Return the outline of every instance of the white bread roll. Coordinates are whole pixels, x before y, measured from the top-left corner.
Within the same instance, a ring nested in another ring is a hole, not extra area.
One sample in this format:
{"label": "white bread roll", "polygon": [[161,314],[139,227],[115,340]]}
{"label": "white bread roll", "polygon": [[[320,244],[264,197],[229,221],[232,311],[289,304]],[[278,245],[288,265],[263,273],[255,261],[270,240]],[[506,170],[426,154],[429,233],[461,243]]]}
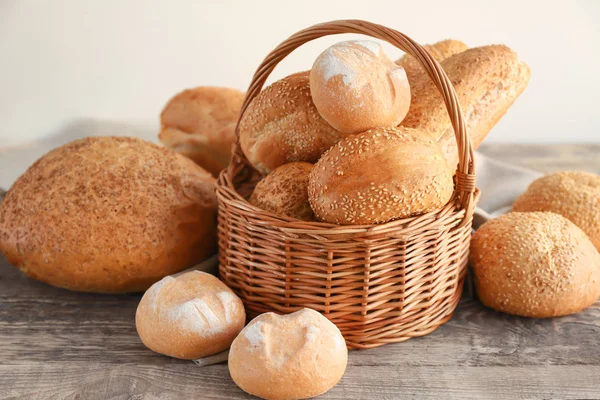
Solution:
{"label": "white bread roll", "polygon": [[265,313],[252,320],[242,331],[231,346],[228,364],[232,379],[245,392],[264,399],[273,400],[286,400],[312,398],[326,392],[338,383],[346,369],[348,352],[345,342],[338,328],[326,318],[316,311],[306,308],[288,315],[279,315],[272,313]]}
{"label": "white bread roll", "polygon": [[239,131],[241,147],[249,162],[260,172],[264,175],[275,168],[286,163],[301,161],[313,163],[317,161],[323,153],[343,136],[324,120],[318,112],[311,97],[309,82],[309,71],[294,74],[280,80],[267,87],[256,97],[252,100],[240,121]]}
{"label": "white bread roll", "polygon": [[313,164],[302,162],[296,162],[285,164],[273,170],[257,184],[249,200],[251,204],[275,214],[307,221],[314,221],[315,217],[308,200],[308,182],[310,173],[313,169]]}
{"label": "white bread roll", "polygon": [[545,211],[557,213],[567,218],[585,232],[600,252],[600,176],[590,173],[578,171],[566,171],[545,176],[534,181],[524,193],[513,203],[513,211]]}
{"label": "white bread roll", "polygon": [[478,297],[484,305],[500,311],[521,316],[542,318],[560,316],[578,312],[592,305],[600,295],[600,255],[584,232],[571,222],[560,215],[548,212],[514,212],[491,220],[480,227],[472,237],[470,259],[474,274]]}
{"label": "white bread roll", "polygon": [[210,274],[198,271],[189,271],[175,277],[167,276],[147,290],[139,303],[136,314],[136,328],[142,342],[150,349],[158,353],[181,359],[197,359],[212,355],[228,349],[232,342],[244,326],[246,317],[243,303],[226,285]]}
{"label": "white bread roll", "polygon": [[347,134],[359,133],[377,127],[397,126],[408,113],[411,98],[409,84],[404,69],[387,57],[379,43],[371,41],[347,41],[335,44],[320,54],[314,63],[310,73],[310,86],[312,98],[319,112],[327,122],[340,132]]}
{"label": "white bread roll", "polygon": [[191,159],[216,177],[220,171],[227,167],[231,158],[233,144],[236,139],[235,128],[244,97],[244,93],[235,89],[223,87],[198,87],[180,92],[169,101],[161,113],[161,130],[158,136],[160,141],[167,147]]}
{"label": "white bread roll", "polygon": [[62,146],[48,153],[30,167],[14,184],[0,205],[0,249],[9,261],[31,278],[71,290],[110,293],[135,292],[142,291],[165,276],[198,264],[216,251],[216,222],[217,202],[213,177],[192,161],[172,151],[140,139],[123,137],[88,137]]}
{"label": "white bread roll", "polygon": [[352,224],[374,224],[421,214],[441,208],[450,200],[453,192],[453,171],[447,163],[437,143],[422,132],[405,128],[378,128],[345,138],[326,152],[315,166],[309,178],[309,200],[317,218],[332,223],[345,225]]}

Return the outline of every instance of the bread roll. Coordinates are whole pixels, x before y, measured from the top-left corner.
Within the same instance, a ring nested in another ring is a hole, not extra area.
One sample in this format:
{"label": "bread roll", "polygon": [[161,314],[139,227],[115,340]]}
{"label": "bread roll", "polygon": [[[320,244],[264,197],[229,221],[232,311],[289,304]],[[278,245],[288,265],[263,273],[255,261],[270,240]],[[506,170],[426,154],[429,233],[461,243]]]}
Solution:
{"label": "bread roll", "polygon": [[[523,91],[529,82],[530,74],[528,66],[519,60],[515,52],[502,44],[469,49],[444,60],[441,65],[452,82],[462,108],[471,144],[476,149],[494,126]],[[455,169],[458,162],[458,154],[455,136],[442,96],[427,74],[420,74],[411,84],[411,107],[401,126],[415,129],[431,134],[440,145],[450,165]]]}
{"label": "bread roll", "polygon": [[347,346],[338,328],[326,318],[316,311],[306,308],[291,314],[282,316],[272,313],[263,314],[252,320],[234,341],[230,349],[228,366],[232,379],[245,392],[264,399],[279,400],[305,399],[320,395],[335,386],[344,374],[347,362]]}
{"label": "bread roll", "polygon": [[138,139],[122,137],[90,137],[69,143],[48,153],[30,167],[14,184],[0,205],[0,249],[11,263],[17,266],[28,276],[56,286],[79,291],[114,293],[143,291],[163,277],[196,264],[216,252],[216,214],[217,204],[213,177],[190,160],[172,151]]}
{"label": "bread roll", "polygon": [[327,123],[319,114],[311,98],[309,82],[309,71],[291,75],[274,83],[262,91],[251,103],[241,119],[239,128],[241,148],[252,165],[265,176],[270,171],[283,164],[298,161],[315,163],[325,151],[339,140],[343,136]]}
{"label": "bread roll", "polygon": [[[448,39],[436,43],[432,45],[424,45],[423,47],[433,56],[436,61],[441,62],[454,55],[462,52],[468,49],[468,46],[463,42],[456,40]],[[417,59],[406,53],[403,57],[396,61],[396,64],[404,68],[409,82],[412,85],[419,76],[426,75],[426,73],[421,64]]]}
{"label": "bread roll", "polygon": [[584,231],[600,252],[600,176],[591,173],[571,171],[572,172],[560,172],[542,177],[533,182],[526,191],[514,202],[513,211],[547,211],[556,213],[564,216]]}
{"label": "bread roll", "polygon": [[161,114],[161,130],[158,137],[165,146],[191,159],[216,177],[229,164],[232,152],[232,145],[236,139],[235,130],[239,114],[245,95],[239,90],[222,87],[199,87],[185,90],[173,97],[167,104]]}
{"label": "bread roll", "polygon": [[317,217],[328,222],[338,224],[374,224],[424,213],[438,209],[449,201],[453,192],[453,171],[448,165],[437,143],[429,138],[422,132],[405,128],[378,128],[346,138],[327,151],[316,165],[309,179],[309,201]]}
{"label": "bread roll", "polygon": [[210,274],[198,271],[190,271],[175,277],[168,276],[151,286],[146,292],[139,303],[136,314],[136,328],[142,342],[150,349],[158,353],[181,359],[197,359],[212,355],[228,349],[235,338],[244,327],[246,317],[243,303],[226,285]]}
{"label": "bread roll", "polygon": [[249,200],[251,204],[271,212],[275,214],[307,221],[315,220],[314,215],[309,203],[307,190],[309,175],[313,168],[312,164],[304,162],[295,162],[293,163],[285,164],[273,170],[257,184]]}
{"label": "bread roll", "polygon": [[390,60],[379,43],[371,41],[347,41],[333,45],[320,54],[314,63],[310,73],[310,86],[312,98],[318,111],[329,124],[342,133],[351,134],[365,131],[377,127],[397,126],[407,114],[410,104],[410,88],[404,69]]}
{"label": "bread roll", "polygon": [[584,232],[564,217],[554,213],[544,212],[519,213],[515,212],[491,220],[480,227],[473,236],[471,243],[471,263],[475,277],[475,283],[478,296],[484,305],[503,312],[528,317],[553,317],[575,313],[592,305],[600,295],[600,255]]}

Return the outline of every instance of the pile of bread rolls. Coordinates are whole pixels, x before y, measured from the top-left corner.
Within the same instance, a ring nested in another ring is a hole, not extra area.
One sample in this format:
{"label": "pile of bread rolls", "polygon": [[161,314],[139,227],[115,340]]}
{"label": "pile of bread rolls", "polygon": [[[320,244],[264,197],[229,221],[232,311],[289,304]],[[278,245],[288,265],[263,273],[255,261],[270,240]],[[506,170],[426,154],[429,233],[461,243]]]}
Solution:
{"label": "pile of bread rolls", "polygon": [[[378,42],[364,40],[337,43],[320,54],[309,71],[292,74],[267,87],[251,101],[239,124],[240,145],[248,161],[265,177],[256,186],[249,200],[251,204],[280,216],[307,221],[320,221],[341,225],[370,225],[423,214],[440,208],[450,200],[454,189],[453,177],[458,163],[457,144],[442,96],[422,67],[409,55],[393,63]],[[453,83],[463,109],[472,144],[476,148],[524,89],[529,81],[529,69],[508,46],[497,45],[468,49],[462,42],[447,40],[427,47],[440,63]]]}

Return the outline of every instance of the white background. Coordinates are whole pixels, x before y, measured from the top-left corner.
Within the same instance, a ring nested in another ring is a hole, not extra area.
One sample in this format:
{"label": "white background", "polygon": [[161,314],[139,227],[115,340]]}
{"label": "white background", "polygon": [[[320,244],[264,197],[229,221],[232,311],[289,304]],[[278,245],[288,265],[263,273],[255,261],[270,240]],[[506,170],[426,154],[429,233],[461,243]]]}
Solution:
{"label": "white background", "polygon": [[[103,1],[58,0],[54,1],[0,0],[0,148],[75,129],[92,119],[141,124],[153,137],[158,125],[158,114],[169,97],[183,88],[201,85],[223,85],[245,89],[257,65],[270,50],[290,34],[311,24],[334,19],[361,18],[396,28],[424,44],[447,38],[461,39],[471,46],[504,43],[515,49],[533,72],[529,87],[488,138],[488,142],[600,142],[600,1],[391,1],[362,0],[316,1]],[[310,67],[318,52],[343,37],[323,39],[302,48],[276,70],[276,77]],[[390,56],[397,58],[401,53],[388,46]]]}

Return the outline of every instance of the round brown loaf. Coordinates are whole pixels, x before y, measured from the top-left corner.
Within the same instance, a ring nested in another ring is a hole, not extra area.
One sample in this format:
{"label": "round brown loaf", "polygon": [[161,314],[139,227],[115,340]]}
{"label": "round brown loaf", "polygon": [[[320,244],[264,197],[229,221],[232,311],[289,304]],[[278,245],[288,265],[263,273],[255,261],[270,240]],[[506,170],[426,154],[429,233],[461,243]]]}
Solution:
{"label": "round brown loaf", "polygon": [[320,54],[314,63],[310,73],[310,85],[312,98],[318,111],[328,123],[341,132],[348,134],[358,133],[377,127],[397,126],[407,114],[410,104],[410,88],[404,69],[390,60],[379,43],[371,41],[348,41],[338,43],[330,47]]}
{"label": "round brown loaf", "polygon": [[453,192],[453,171],[448,165],[437,143],[421,132],[404,128],[379,128],[346,138],[327,151],[315,166],[309,178],[309,201],[317,217],[328,222],[338,224],[374,224],[424,213],[440,208],[450,200]]}
{"label": "round brown loaf", "polygon": [[343,136],[327,123],[318,112],[311,98],[309,82],[309,72],[305,71],[291,75],[276,82],[264,89],[249,105],[240,122],[239,130],[241,147],[248,160],[256,169],[264,175],[279,166],[290,162],[301,161],[315,163],[323,153]]}
{"label": "round brown loaf", "polygon": [[197,359],[216,354],[227,349],[244,326],[246,317],[243,303],[226,285],[210,274],[197,271],[189,271],[175,277],[168,276],[151,286],[146,292],[139,303],[136,314],[136,328],[142,342],[150,349],[158,353],[181,359]]}
{"label": "round brown loaf", "polygon": [[480,227],[472,237],[470,258],[475,278],[475,283],[478,296],[484,305],[503,312],[528,317],[553,317],[575,313],[592,305],[600,295],[600,255],[584,232],[568,220],[557,214],[546,212],[514,212],[489,221]]}
{"label": "round brown loaf", "polygon": [[600,252],[600,176],[588,172],[566,171],[542,177],[533,182],[525,192],[514,202],[513,211],[547,211],[556,213],[564,216],[584,231]]}
{"label": "round brown loaf", "polygon": [[160,141],[167,147],[191,159],[216,177],[220,171],[227,167],[230,161],[233,143],[236,139],[235,128],[244,98],[244,93],[238,90],[224,87],[199,87],[185,90],[173,97],[167,104],[161,114],[161,130],[159,134]]}
{"label": "round brown loaf", "polygon": [[279,315],[272,313],[266,313],[257,317],[248,324],[234,341],[230,349],[228,365],[232,379],[245,392],[264,399],[273,400],[286,400],[312,398],[328,391],[343,377],[347,363],[347,346],[338,328],[326,318],[316,311],[306,308],[288,315]]}
{"label": "round brown loaf", "polygon": [[122,137],[91,137],[72,142],[48,153],[30,167],[14,184],[0,205],[0,248],[10,262],[18,267],[28,276],[53,285],[73,290],[109,293],[142,291],[163,277],[198,263],[216,251],[216,200],[213,177],[190,160],[172,151],[138,139]]}
{"label": "round brown loaf", "polygon": [[251,204],[271,212],[275,214],[307,221],[314,221],[314,214],[309,204],[307,191],[309,175],[313,168],[313,164],[302,162],[295,162],[293,163],[285,164],[273,170],[257,184],[249,200]]}

